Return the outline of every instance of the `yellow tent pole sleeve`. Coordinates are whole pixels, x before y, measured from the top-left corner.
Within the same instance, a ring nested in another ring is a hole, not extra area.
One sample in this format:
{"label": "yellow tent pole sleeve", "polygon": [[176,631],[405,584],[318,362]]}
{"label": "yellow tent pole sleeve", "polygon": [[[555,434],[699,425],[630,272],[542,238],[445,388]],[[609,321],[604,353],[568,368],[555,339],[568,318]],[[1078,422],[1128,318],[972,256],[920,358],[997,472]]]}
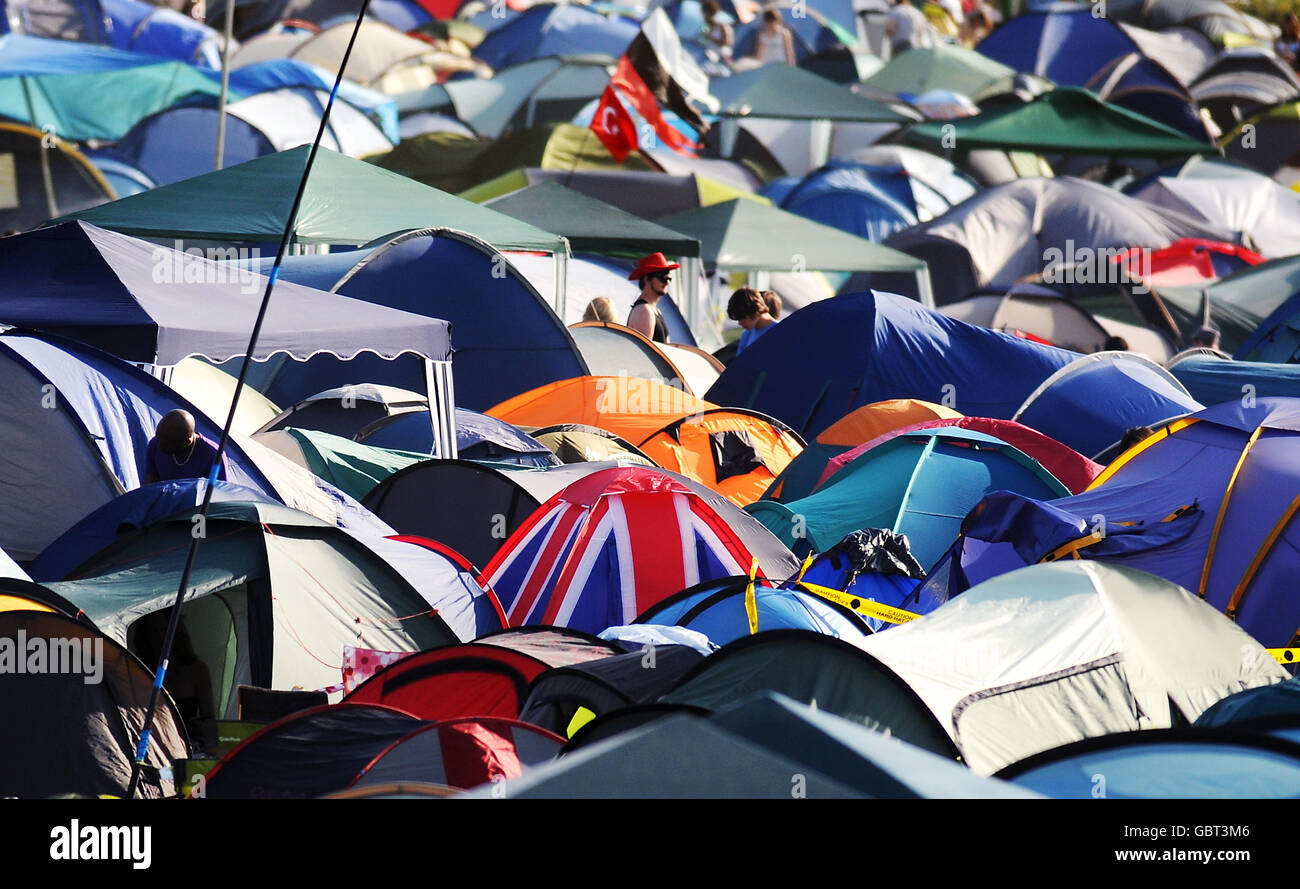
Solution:
{"label": "yellow tent pole sleeve", "polygon": [[1201,575],[1198,586],[1197,595],[1204,600],[1211,568],[1217,547],[1217,542],[1235,484],[1246,458],[1263,431],[1263,426],[1258,426],[1247,441],[1228,480],[1208,545]]}
{"label": "yellow tent pole sleeve", "polygon": [[800,583],[800,587],[822,598],[848,608],[854,611],[889,623],[900,624],[914,620],[922,615],[889,606],[816,584]]}
{"label": "yellow tent pole sleeve", "polygon": [[1126,451],[1111,463],[1090,483],[1085,491],[1090,491],[1095,489],[1111,478],[1125,465],[1145,450],[1198,421],[1194,418],[1183,418],[1156,432],[1146,438]]}
{"label": "yellow tent pole sleeve", "polygon": [[1297,496],[1274,525],[1269,534],[1257,551],[1236,587],[1225,610],[1225,615],[1234,620],[1245,591],[1275,543],[1295,513],[1300,507],[1300,496]]}

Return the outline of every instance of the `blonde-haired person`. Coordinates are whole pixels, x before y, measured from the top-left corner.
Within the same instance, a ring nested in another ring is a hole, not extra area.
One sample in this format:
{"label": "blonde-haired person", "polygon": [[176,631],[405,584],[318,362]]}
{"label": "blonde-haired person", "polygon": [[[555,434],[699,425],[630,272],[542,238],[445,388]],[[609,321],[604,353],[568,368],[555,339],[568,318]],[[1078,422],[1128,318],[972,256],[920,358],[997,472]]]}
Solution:
{"label": "blonde-haired person", "polygon": [[591,322],[596,321],[610,323],[617,323],[617,317],[615,313],[612,298],[605,296],[597,296],[590,301],[584,311],[582,318],[583,322]]}

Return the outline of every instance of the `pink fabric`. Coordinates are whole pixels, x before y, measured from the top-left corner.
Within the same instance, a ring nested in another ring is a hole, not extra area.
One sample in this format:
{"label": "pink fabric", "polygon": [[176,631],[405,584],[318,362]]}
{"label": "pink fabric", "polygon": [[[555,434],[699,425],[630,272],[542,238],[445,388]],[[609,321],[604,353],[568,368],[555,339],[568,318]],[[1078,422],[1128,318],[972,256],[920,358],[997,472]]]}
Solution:
{"label": "pink fabric", "polygon": [[340,690],[350,694],[354,689],[381,669],[407,657],[416,652],[392,652],[372,650],[345,645],[343,653],[343,682]]}
{"label": "pink fabric", "polygon": [[1037,461],[1073,494],[1081,493],[1104,468],[1065,445],[1033,429],[1013,421],[978,417],[965,417],[954,419],[941,419],[922,422],[887,433],[831,459],[828,463],[814,490],[821,488],[831,476],[858,457],[875,447],[896,436],[914,431],[942,427],[957,427],[970,429],[993,436],[1016,448]]}

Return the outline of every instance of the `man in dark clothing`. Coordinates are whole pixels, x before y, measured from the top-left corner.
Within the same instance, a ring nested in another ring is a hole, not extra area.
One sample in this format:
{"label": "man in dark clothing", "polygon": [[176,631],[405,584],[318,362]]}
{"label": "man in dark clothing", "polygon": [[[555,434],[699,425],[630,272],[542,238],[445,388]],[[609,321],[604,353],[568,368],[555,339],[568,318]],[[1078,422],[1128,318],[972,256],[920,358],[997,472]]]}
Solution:
{"label": "man in dark clothing", "polygon": [[[183,410],[173,410],[162,417],[157,426],[155,436],[149,443],[146,449],[143,471],[143,484],[189,478],[208,478],[217,450],[216,445],[196,432],[194,416]],[[224,481],[227,477],[224,455],[217,477]]]}

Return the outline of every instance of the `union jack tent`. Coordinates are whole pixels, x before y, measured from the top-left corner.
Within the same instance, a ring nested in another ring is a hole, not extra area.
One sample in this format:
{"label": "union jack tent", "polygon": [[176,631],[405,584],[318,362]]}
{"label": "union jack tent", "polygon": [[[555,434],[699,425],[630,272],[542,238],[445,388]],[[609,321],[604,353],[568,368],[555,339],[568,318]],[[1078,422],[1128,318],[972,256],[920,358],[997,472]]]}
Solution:
{"label": "union jack tent", "polygon": [[512,625],[539,624],[572,627],[593,632],[632,622],[636,616],[666,597],[702,581],[748,573],[753,559],[758,559],[759,576],[785,579],[799,568],[790,552],[762,526],[717,494],[671,473],[640,467],[618,467],[596,472],[568,486],[545,503],[508,539],[485,570]]}

